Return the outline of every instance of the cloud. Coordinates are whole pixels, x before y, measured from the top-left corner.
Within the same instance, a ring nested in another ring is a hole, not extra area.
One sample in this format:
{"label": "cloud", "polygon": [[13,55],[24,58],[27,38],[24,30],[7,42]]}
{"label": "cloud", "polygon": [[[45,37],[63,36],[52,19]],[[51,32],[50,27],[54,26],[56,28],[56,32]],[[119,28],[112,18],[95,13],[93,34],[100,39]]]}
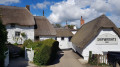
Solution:
{"label": "cloud", "polygon": [[86,22],[90,21],[99,16],[103,14],[109,15],[106,13],[109,13],[110,15],[111,16],[107,16],[113,21],[114,21],[117,26],[119,26],[116,24],[120,24],[117,22],[120,21],[118,18],[120,18],[120,11],[119,13],[120,9],[119,7],[120,5],[120,0],[66,0],[66,1],[64,0],[64,1],[56,3],[53,5],[51,5],[50,9],[52,12],[48,18],[52,23],[61,23],[66,21],[66,20],[70,21],[69,24],[74,24],[78,26],[79,26],[78,23],[80,23],[80,18],[82,15],[85,21]]}
{"label": "cloud", "polygon": [[0,4],[5,4],[6,5],[7,4],[18,3],[21,1],[19,0],[0,0]]}
{"label": "cloud", "polygon": [[35,5],[33,5],[33,8],[37,8],[42,9],[47,8],[48,5],[50,5],[50,2],[45,1],[42,3],[38,3]]}

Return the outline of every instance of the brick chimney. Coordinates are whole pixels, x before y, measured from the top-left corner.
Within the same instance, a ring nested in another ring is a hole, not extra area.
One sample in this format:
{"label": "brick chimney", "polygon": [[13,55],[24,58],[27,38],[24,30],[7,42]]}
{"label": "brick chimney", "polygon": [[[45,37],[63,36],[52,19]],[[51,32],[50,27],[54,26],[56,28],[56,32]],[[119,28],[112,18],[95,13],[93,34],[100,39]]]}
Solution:
{"label": "brick chimney", "polygon": [[81,19],[80,22],[81,20],[81,25],[80,25],[81,27],[84,23],[84,20],[81,15]]}
{"label": "brick chimney", "polygon": [[26,7],[30,12],[30,5],[26,5]]}

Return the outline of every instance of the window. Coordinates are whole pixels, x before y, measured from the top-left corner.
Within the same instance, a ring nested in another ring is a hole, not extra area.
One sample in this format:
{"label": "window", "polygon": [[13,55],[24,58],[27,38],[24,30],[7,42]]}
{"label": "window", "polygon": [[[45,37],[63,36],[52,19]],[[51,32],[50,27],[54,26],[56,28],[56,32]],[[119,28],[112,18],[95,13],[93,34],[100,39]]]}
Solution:
{"label": "window", "polygon": [[61,40],[64,40],[64,37],[61,37]]}
{"label": "window", "polygon": [[15,28],[15,24],[11,24],[11,28]]}
{"label": "window", "polygon": [[15,32],[15,37],[20,37],[20,32]]}
{"label": "window", "polygon": [[39,36],[35,36],[35,40],[39,40]]}
{"label": "window", "polygon": [[55,40],[57,40],[57,37],[55,37]]}
{"label": "window", "polygon": [[71,41],[71,38],[73,37],[69,37],[69,41]]}

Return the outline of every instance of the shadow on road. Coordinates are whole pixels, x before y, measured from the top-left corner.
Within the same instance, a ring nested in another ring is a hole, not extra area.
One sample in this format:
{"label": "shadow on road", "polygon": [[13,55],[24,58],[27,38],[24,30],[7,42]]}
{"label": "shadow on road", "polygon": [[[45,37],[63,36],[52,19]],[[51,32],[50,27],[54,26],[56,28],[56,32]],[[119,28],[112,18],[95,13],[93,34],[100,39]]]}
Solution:
{"label": "shadow on road", "polygon": [[57,56],[55,60],[51,63],[48,65],[52,65],[57,64],[59,63],[61,58],[64,54],[64,52],[63,51],[59,51]]}
{"label": "shadow on road", "polygon": [[28,61],[21,57],[17,57],[19,58],[13,58],[11,59],[9,64],[8,67],[27,67],[28,65]]}

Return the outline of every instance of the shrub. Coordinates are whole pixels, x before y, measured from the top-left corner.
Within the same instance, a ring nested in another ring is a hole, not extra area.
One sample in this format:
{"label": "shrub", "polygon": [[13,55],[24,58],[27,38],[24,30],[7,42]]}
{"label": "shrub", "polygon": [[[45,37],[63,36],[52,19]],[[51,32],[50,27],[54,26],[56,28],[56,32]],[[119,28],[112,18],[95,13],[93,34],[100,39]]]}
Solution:
{"label": "shrub", "polygon": [[17,43],[12,44],[16,46],[19,44]]}
{"label": "shrub", "polygon": [[89,51],[89,58],[88,63],[91,63],[92,61],[92,51]]}
{"label": "shrub", "polygon": [[52,39],[49,39],[42,41],[42,45],[38,48],[35,49],[34,63],[38,65],[44,65],[48,64],[53,60],[55,59],[58,49],[58,44],[60,44],[56,41]]}
{"label": "shrub", "polygon": [[22,34],[21,32],[21,36],[25,38],[26,36],[27,35],[23,32]]}
{"label": "shrub", "polygon": [[7,46],[6,48],[5,42],[7,42],[7,32],[5,27],[2,23],[1,18],[0,19],[0,67],[4,67],[4,58],[5,60],[4,52],[7,51]]}
{"label": "shrub", "polygon": [[38,47],[40,47],[42,43],[41,41],[34,42],[30,39],[26,40],[25,40],[23,44],[23,48],[24,47],[35,49]]}

